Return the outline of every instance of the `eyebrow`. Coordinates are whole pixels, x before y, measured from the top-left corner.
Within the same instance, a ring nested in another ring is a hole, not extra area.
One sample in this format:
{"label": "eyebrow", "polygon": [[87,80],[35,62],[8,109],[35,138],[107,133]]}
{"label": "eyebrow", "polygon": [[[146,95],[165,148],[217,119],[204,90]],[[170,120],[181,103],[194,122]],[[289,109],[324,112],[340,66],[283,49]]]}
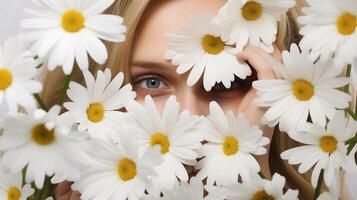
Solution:
{"label": "eyebrow", "polygon": [[135,66],[143,68],[151,68],[155,67],[156,69],[167,70],[175,70],[175,69],[172,65],[160,62],[146,61],[135,61],[131,63],[129,63],[133,66]]}

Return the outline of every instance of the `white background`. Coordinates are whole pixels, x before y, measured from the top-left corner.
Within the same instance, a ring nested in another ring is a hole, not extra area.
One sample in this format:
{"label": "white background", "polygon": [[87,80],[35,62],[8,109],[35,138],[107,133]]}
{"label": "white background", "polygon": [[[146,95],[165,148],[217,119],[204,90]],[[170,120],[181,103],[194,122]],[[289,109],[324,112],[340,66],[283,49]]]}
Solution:
{"label": "white background", "polygon": [[[26,15],[24,12],[24,7],[25,7],[31,4],[31,0],[0,0],[0,44],[2,44],[5,38],[9,36],[13,35],[19,32],[19,31],[23,31],[20,27],[20,21],[26,17]],[[353,198],[353,199],[357,200],[357,174],[346,174],[346,180],[350,193]]]}

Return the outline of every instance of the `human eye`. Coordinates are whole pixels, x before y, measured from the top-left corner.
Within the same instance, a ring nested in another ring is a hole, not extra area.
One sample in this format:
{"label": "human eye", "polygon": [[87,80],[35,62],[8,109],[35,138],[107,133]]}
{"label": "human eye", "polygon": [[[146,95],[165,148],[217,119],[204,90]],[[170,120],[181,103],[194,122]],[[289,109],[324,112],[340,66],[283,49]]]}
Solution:
{"label": "human eye", "polygon": [[138,96],[143,96],[150,95],[154,97],[157,96],[161,96],[166,94],[170,91],[170,87],[168,83],[161,77],[156,75],[142,75],[144,76],[140,76],[133,79],[133,83],[134,89]]}
{"label": "human eye", "polygon": [[141,77],[134,81],[134,85],[143,89],[150,90],[160,89],[167,88],[168,86],[167,84],[158,77],[154,76],[150,76],[146,77]]}

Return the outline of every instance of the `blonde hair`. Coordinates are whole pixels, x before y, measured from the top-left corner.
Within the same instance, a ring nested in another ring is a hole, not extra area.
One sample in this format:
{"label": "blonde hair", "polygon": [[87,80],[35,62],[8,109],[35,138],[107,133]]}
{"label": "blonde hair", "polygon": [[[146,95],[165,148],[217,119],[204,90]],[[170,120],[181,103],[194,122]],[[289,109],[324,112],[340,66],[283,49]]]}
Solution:
{"label": "blonde hair", "polygon": [[[94,62],[91,62],[91,70],[94,74],[99,69],[105,66],[109,68],[113,74],[120,72],[124,72],[126,82],[130,82],[130,65],[131,53],[138,25],[145,10],[148,6],[151,0],[118,0],[105,12],[121,16],[125,19],[124,24],[127,26],[126,41],[122,43],[106,43],[109,54],[108,62],[103,66],[96,65]],[[269,165],[272,174],[277,172],[286,177],[287,183],[287,187],[299,190],[299,195],[301,199],[313,199],[313,189],[310,182],[310,175],[309,173],[302,175],[297,172],[296,166],[292,166],[280,158],[281,152],[299,145],[299,144],[288,138],[287,134],[281,133],[276,128],[271,144],[269,158]],[[288,49],[292,43],[298,43],[302,37],[298,33],[300,26],[296,21],[297,17],[301,14],[301,7],[305,5],[305,0],[297,0],[297,5],[293,8],[280,20],[276,44],[279,49],[282,50]],[[48,73],[44,76],[45,88],[43,94],[44,99],[48,105],[53,105],[58,98],[59,94],[62,89],[64,78],[63,72],[58,68],[55,72]],[[82,73],[76,68],[73,73],[73,79],[77,82],[83,82]]]}

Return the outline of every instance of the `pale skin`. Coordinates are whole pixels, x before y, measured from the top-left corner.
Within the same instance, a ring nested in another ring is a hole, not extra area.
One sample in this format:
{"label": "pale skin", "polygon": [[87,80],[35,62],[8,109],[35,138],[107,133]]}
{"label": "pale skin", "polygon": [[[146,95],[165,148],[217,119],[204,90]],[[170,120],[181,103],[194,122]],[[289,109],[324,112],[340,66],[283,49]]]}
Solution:
{"label": "pale skin", "polygon": [[[143,102],[145,96],[151,94],[159,110],[163,109],[166,99],[171,95],[175,95],[180,103],[182,110],[187,110],[196,115],[205,115],[209,114],[209,106],[210,101],[217,101],[224,111],[234,110],[237,114],[243,112],[252,125],[259,124],[260,119],[264,113],[264,110],[255,106],[254,101],[256,97],[256,92],[251,86],[252,77],[245,80],[238,80],[233,84],[235,88],[227,89],[220,85],[216,85],[210,92],[206,92],[203,87],[201,80],[192,87],[187,86],[186,82],[188,73],[181,75],[176,73],[176,67],[163,57],[165,53],[169,48],[165,38],[165,33],[169,32],[174,33],[178,32],[181,26],[187,23],[187,17],[202,12],[211,12],[216,15],[220,8],[225,4],[226,0],[197,0],[193,1],[189,0],[155,0],[150,5],[145,12],[139,25],[132,55],[132,63],[130,68],[134,89],[137,93],[137,101]],[[258,48],[250,47],[246,47],[243,52],[236,54],[237,59],[248,62],[252,68],[256,71],[256,79],[274,79],[278,77],[269,64],[273,61],[281,62],[281,55],[279,50],[275,49],[274,54],[269,54]],[[79,193],[71,191],[69,182],[63,182],[57,186],[55,193],[56,199],[61,200],[76,200],[80,199]],[[267,178],[271,177],[268,161],[269,153],[265,154],[267,155],[256,157],[261,167],[262,172]],[[261,126],[265,136],[271,139],[273,134],[273,129],[265,126]],[[269,146],[266,146],[267,150],[269,151]]]}

